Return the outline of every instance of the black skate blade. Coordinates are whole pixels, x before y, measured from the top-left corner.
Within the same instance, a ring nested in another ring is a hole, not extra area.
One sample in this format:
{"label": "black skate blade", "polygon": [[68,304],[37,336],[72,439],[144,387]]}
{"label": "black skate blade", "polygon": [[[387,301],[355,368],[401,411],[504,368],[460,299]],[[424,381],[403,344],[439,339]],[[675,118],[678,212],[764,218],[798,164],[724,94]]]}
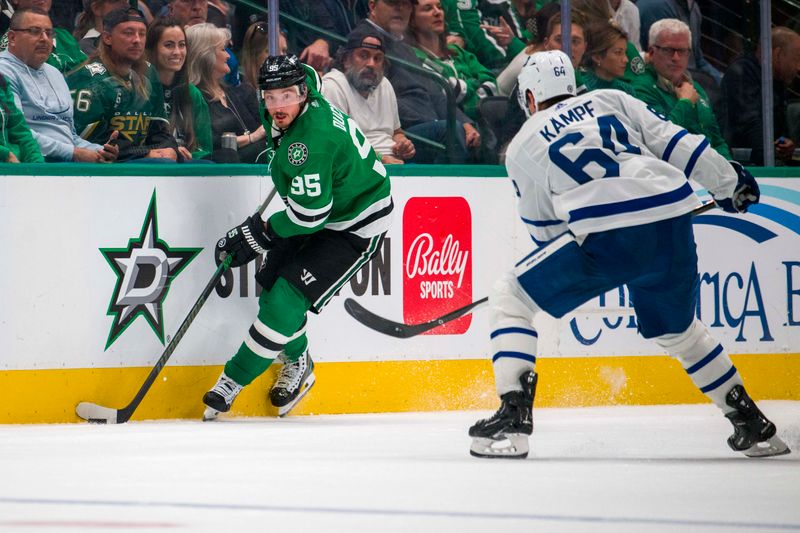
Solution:
{"label": "black skate blade", "polygon": [[470,455],[481,458],[486,458],[523,459],[527,458],[529,450],[528,439],[528,435],[524,434],[507,434],[496,439],[492,438],[474,437],[470,449]]}
{"label": "black skate blade", "polygon": [[298,393],[297,397],[285,405],[278,407],[278,416],[282,418],[288,414],[304,397],[308,393],[315,382],[315,376],[313,371],[306,380],[302,389]]}
{"label": "black skate blade", "polygon": [[745,456],[755,458],[779,456],[791,453],[791,451],[784,441],[775,434],[773,437],[765,441],[757,443],[746,450],[741,451]]}

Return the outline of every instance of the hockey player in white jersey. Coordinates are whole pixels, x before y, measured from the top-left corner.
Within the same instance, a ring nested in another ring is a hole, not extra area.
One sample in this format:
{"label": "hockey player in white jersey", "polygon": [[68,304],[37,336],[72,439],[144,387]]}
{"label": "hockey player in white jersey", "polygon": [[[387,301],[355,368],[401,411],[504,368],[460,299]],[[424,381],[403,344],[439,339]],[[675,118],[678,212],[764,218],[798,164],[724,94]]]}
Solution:
{"label": "hockey player in white jersey", "polygon": [[742,213],[759,200],[759,188],[753,176],[739,164],[728,162],[711,148],[705,137],[688,133],[631,96],[616,90],[598,90],[575,97],[575,77],[569,58],[559,50],[530,55],[519,76],[520,103],[530,117],[507,148],[506,166],[518,197],[519,213],[538,247],[495,284],[489,297],[492,358],[497,391],[502,403],[496,414],[470,427],[472,456],[522,458],[527,456],[537,375],[535,369],[538,335],[533,326],[533,318],[542,311],[559,319],[590,299],[626,284],[637,316],[639,332],[678,359],[695,385],[726,415],[735,428],[727,443],[732,449],[750,456],[780,455],[791,451],[777,435],[775,425],[764,416],[744,389],[742,379],[724,348],[695,316],[699,276],[690,212],[700,203],[688,181],[692,179],[706,188],[725,212]]}

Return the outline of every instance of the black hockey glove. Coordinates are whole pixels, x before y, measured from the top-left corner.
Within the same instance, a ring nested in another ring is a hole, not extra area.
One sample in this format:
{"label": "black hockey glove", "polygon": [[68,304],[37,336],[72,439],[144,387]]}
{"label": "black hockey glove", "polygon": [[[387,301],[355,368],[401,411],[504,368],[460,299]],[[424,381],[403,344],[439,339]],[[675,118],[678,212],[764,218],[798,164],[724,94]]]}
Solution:
{"label": "black hockey glove", "polygon": [[230,268],[238,267],[246,264],[254,259],[260,254],[266,253],[273,245],[275,236],[269,230],[260,215],[256,213],[247,219],[240,225],[229,230],[217,243],[215,253],[215,259],[218,264],[222,262],[226,256],[232,256]]}
{"label": "black hockey glove", "polygon": [[727,212],[734,213],[745,213],[751,205],[758,203],[760,198],[760,189],[755,179],[750,172],[739,163],[734,161],[729,162],[737,173],[738,179],[737,185],[731,198],[720,199],[714,198],[715,203],[721,208]]}

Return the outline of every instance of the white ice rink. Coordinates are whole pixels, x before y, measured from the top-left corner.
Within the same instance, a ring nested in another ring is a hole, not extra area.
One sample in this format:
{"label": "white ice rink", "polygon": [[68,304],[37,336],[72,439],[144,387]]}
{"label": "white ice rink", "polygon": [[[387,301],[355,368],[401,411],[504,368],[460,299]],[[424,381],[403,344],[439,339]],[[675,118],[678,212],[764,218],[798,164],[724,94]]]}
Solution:
{"label": "white ice rink", "polygon": [[283,419],[230,419],[212,423],[190,421],[136,422],[118,426],[72,425],[0,425],[0,531],[209,531],[231,533],[250,531],[301,532],[527,532],[739,532],[800,531],[800,402],[766,401],[760,403],[794,453],[774,459],[748,459],[729,450],[725,442],[731,425],[710,405],[535,410],[535,431],[528,460],[479,460],[468,455],[467,427],[486,412],[464,412],[290,417]]}

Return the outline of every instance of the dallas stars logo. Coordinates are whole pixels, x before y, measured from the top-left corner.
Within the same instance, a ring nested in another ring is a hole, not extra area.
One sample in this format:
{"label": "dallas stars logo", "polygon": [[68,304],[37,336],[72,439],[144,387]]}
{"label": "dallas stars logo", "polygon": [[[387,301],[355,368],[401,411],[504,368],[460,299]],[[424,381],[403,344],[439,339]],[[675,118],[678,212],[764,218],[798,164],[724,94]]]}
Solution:
{"label": "dallas stars logo", "polygon": [[292,165],[299,166],[303,164],[306,160],[308,155],[308,149],[302,142],[296,142],[291,144],[288,148],[288,157],[289,161]]}
{"label": "dallas stars logo", "polygon": [[203,248],[170,248],[167,243],[159,239],[156,208],[156,194],[154,189],[139,237],[130,239],[126,248],[101,248],[100,251],[117,276],[117,281],[106,315],[113,315],[114,319],[105,348],[108,349],[111,345],[138,316],[143,316],[153,330],[160,342],[164,345],[164,325],[162,304],[166,298],[172,281],[194,258]]}

